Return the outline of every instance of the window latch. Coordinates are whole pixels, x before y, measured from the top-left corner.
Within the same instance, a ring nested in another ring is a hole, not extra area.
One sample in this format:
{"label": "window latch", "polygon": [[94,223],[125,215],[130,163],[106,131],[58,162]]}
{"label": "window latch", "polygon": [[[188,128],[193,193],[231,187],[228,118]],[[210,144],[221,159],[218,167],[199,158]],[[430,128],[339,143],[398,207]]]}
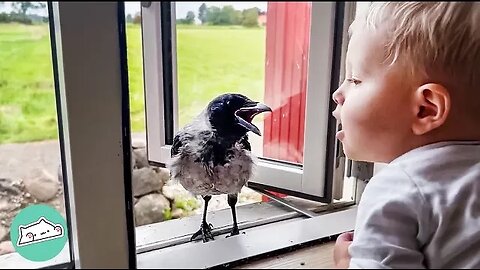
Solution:
{"label": "window latch", "polygon": [[347,177],[354,177],[367,183],[368,183],[370,179],[373,175],[374,164],[369,162],[361,162],[349,160],[347,171]]}

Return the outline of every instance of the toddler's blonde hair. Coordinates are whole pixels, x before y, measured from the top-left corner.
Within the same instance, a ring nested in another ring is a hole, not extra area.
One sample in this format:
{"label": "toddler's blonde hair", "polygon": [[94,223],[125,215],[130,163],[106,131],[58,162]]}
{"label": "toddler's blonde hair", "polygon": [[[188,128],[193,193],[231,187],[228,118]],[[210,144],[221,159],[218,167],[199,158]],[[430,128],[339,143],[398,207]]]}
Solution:
{"label": "toddler's blonde hair", "polygon": [[480,76],[480,3],[476,2],[373,2],[370,6],[358,15],[355,21],[351,26],[349,31],[354,31],[358,27],[364,27],[369,30],[378,30],[385,31],[385,59],[392,65],[398,63],[403,64],[409,78],[415,77],[423,83],[435,82],[445,85],[449,90],[458,91],[468,91],[467,93],[480,98],[479,90]]}

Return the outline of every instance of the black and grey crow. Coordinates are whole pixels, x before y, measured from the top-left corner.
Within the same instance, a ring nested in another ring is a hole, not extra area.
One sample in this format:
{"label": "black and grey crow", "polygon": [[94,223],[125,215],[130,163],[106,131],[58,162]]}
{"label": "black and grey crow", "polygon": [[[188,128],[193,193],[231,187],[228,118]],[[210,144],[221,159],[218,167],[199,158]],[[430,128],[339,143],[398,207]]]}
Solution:
{"label": "black and grey crow", "polygon": [[201,195],[205,202],[201,227],[190,239],[193,240],[202,234],[203,242],[213,239],[211,231],[213,226],[206,221],[208,203],[212,195],[228,194],[228,203],[232,210],[233,226],[230,236],[239,234],[235,209],[238,193],[251,177],[255,158],[251,154],[251,146],[248,140],[248,130],[260,136],[261,132],[252,122],[253,118],[260,113],[271,111],[269,107],[261,103],[253,101],[244,95],[230,93],[221,95],[212,100],[204,110],[189,124],[184,127],[175,135],[172,146],[171,153],[172,158],[169,167],[172,179],[178,181],[187,190],[196,195]]}

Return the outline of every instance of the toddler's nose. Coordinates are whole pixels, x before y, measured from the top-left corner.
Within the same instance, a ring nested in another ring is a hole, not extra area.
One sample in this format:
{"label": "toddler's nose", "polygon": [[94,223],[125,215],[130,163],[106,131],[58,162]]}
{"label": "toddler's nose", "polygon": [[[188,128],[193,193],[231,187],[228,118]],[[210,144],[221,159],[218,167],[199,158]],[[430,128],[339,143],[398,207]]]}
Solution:
{"label": "toddler's nose", "polygon": [[340,92],[342,91],[337,90],[333,93],[332,97],[336,104],[340,105],[344,105],[343,104],[345,100],[345,99],[342,93]]}

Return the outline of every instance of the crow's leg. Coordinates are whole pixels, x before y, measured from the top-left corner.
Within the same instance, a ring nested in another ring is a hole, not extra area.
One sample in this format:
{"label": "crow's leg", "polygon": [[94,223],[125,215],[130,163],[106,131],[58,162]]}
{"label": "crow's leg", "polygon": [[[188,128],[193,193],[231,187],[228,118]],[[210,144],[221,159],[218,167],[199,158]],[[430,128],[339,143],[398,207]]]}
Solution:
{"label": "crow's leg", "polygon": [[237,223],[236,210],[236,206],[238,195],[239,194],[228,194],[228,203],[231,208],[232,212],[233,222],[233,226],[231,232],[231,234],[226,237],[237,235],[239,234],[239,231]]}
{"label": "crow's leg", "polygon": [[206,221],[208,203],[211,198],[211,195],[207,195],[203,197],[205,203],[204,205],[204,209],[202,223],[199,230],[195,233],[192,236],[190,240],[192,241],[199,236],[202,235],[203,242],[207,242],[210,240],[208,239],[214,240],[212,233],[212,228],[213,228],[212,224],[208,224]]}

